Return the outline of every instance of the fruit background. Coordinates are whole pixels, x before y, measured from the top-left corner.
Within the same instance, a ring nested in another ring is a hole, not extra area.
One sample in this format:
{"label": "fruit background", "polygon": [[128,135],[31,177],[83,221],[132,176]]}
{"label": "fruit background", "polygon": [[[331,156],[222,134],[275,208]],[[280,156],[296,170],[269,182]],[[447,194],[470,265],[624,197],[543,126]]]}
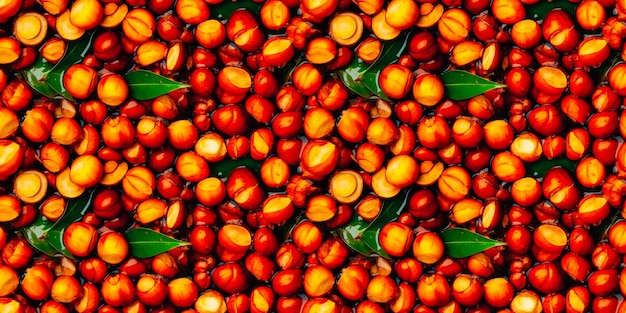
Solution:
{"label": "fruit background", "polygon": [[308,313],[425,312],[626,312],[626,228],[624,198],[626,191],[626,112],[623,108],[626,94],[626,1],[618,0],[266,0],[0,0],[0,313],[144,313],[304,312]]}

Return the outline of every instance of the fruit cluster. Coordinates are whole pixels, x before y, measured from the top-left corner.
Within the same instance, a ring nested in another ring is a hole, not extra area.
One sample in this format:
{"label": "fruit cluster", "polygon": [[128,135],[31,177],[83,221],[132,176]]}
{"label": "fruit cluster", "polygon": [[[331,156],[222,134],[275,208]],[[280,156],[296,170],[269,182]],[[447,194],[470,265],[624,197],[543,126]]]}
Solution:
{"label": "fruit cluster", "polygon": [[[293,312],[319,313],[372,312],[626,312],[626,229],[624,197],[626,193],[626,62],[626,0],[266,0],[231,2],[227,0],[0,0],[0,312],[158,313]],[[454,257],[456,247],[442,236],[443,231],[459,227],[505,243],[486,246],[468,257]],[[152,248],[170,243],[154,237],[128,239],[128,230],[148,229],[186,242],[166,251]],[[377,220],[398,210],[391,222],[369,230],[375,238],[361,238],[358,227]],[[69,222],[78,199],[90,196],[85,213]],[[407,200],[395,208],[391,202],[404,194]],[[137,245],[142,245],[154,255],[138,254]],[[129,72],[153,74],[131,79]],[[449,72],[462,72],[453,78],[442,79]]]}

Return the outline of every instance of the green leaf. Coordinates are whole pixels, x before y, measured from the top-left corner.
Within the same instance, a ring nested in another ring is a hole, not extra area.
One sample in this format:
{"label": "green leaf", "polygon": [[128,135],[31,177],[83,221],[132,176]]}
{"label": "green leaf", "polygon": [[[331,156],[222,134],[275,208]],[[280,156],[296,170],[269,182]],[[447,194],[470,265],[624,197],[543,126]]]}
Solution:
{"label": "green leaf", "polygon": [[362,73],[359,68],[351,67],[355,62],[359,63],[364,64],[359,58],[355,56],[353,61],[348,67],[336,72],[335,76],[350,90],[354,93],[364,98],[369,98],[375,94],[364,86],[361,82],[361,77]]}
{"label": "green leaf", "polygon": [[228,177],[233,170],[240,167],[245,167],[257,173],[261,169],[262,162],[254,160],[248,157],[234,160],[227,157],[227,158],[213,165],[211,169],[212,174],[220,178],[224,178]]}
{"label": "green leaf", "polygon": [[95,32],[91,32],[91,33],[83,35],[80,39],[68,43],[64,54],[62,58],[56,63],[52,69],[52,72],[63,72],[72,65],[79,63],[86,56],[92,45],[92,43],[95,38]]}
{"label": "green leaf", "polygon": [[137,100],[149,100],[168,93],[177,89],[190,87],[190,85],[178,82],[158,74],[145,70],[135,70],[126,74],[125,79],[128,84],[131,97]]}
{"label": "green leaf", "polygon": [[440,235],[445,245],[447,255],[454,258],[465,258],[493,247],[506,245],[506,243],[494,240],[471,231],[461,228],[450,228],[443,231]]}
{"label": "green leaf", "polygon": [[406,32],[401,34],[397,37],[390,41],[384,42],[382,46],[382,50],[380,54],[374,62],[370,64],[366,72],[373,72],[382,70],[384,67],[397,61],[404,51],[407,45],[410,36],[410,32]]}
{"label": "green leaf", "polygon": [[337,230],[336,233],[343,242],[349,247],[353,250],[363,255],[367,256],[371,255],[374,251],[369,247],[365,243],[362,239],[363,232],[366,230],[369,225],[369,223],[357,215],[355,215],[350,222]]}
{"label": "green leaf", "polygon": [[91,206],[95,192],[95,190],[91,190],[90,192],[83,194],[79,197],[68,201],[67,206],[65,210],[63,215],[55,222],[51,230],[54,231],[67,228],[71,223],[78,221],[83,217]]}
{"label": "green leaf", "polygon": [[340,80],[351,91],[360,96],[364,98],[369,98],[375,94],[361,83],[360,78],[356,78],[354,77],[362,74],[356,74],[357,69],[344,69],[333,75]]}
{"label": "green leaf", "polygon": [[48,85],[56,94],[60,95],[64,98],[71,101],[75,101],[73,97],[68,93],[63,84],[63,76],[65,72],[66,71],[60,72],[52,71],[54,72],[49,73],[46,81]]}
{"label": "green leaf", "polygon": [[384,201],[379,215],[369,224],[362,237],[362,239],[368,247],[381,256],[385,258],[390,258],[382,248],[379,241],[379,235],[383,227],[389,223],[396,220],[405,208],[408,201],[411,189],[408,189],[403,189],[399,194],[392,198]]}
{"label": "green leaf", "polygon": [[453,100],[465,100],[484,93],[485,92],[497,88],[504,88],[506,85],[493,82],[485,79],[481,77],[462,70],[452,70],[443,73],[440,77],[444,85],[447,97]]}
{"label": "green leaf", "polygon": [[410,33],[406,32],[397,37],[393,41],[385,42],[382,49],[381,54],[370,66],[368,70],[362,75],[362,84],[380,98],[384,100],[389,101],[388,97],[382,90],[379,83],[379,78],[380,74],[385,67],[396,62],[401,56],[405,49],[409,41]]}
{"label": "green leaf", "polygon": [[264,3],[260,3],[247,0],[233,1],[227,0],[215,6],[210,6],[210,14],[211,18],[222,20],[229,18],[232,13],[237,10],[242,9],[246,9],[252,13],[258,15],[263,4]]}
{"label": "green leaf", "polygon": [[529,163],[526,164],[526,175],[536,178],[544,177],[547,172],[551,169],[555,167],[561,167],[571,172],[574,172],[577,164],[577,162],[571,160],[565,157],[561,157],[554,159],[549,159],[543,158],[535,162]]}
{"label": "green leaf", "polygon": [[405,208],[408,201],[411,188],[401,190],[399,194],[392,198],[384,200],[381,210],[379,214],[372,222],[369,226],[368,230],[381,228],[390,222],[396,220]]}
{"label": "green leaf", "polygon": [[65,246],[63,242],[63,237],[64,229],[60,229],[62,230],[52,232],[52,231],[48,233],[46,240],[47,243],[56,251],[66,257],[70,259],[74,259],[74,257]]}
{"label": "green leaf", "polygon": [[27,69],[22,72],[22,76],[31,88],[32,88],[37,92],[49,98],[53,98],[57,95],[55,91],[46,83],[46,77],[52,69],[54,65],[45,61],[42,57],[38,57],[33,65]]}
{"label": "green leaf", "polygon": [[129,246],[131,255],[132,255],[138,258],[147,258],[152,257],[178,247],[190,245],[190,243],[172,238],[163,234],[147,228],[135,228],[128,230],[125,234],[125,238],[127,239]]}
{"label": "green leaf", "polygon": [[383,91],[379,83],[380,71],[378,72],[368,72],[363,74],[362,83],[367,89],[380,98],[385,101],[390,101],[390,99]]}
{"label": "green leaf", "polygon": [[605,239],[607,235],[610,228],[616,223],[623,220],[619,211],[615,211],[611,217],[603,220],[599,225],[590,227],[590,232],[593,236],[597,243]]}
{"label": "green leaf", "polygon": [[598,86],[605,82],[609,72],[616,64],[620,63],[621,59],[620,54],[616,52],[612,52],[608,60],[602,63],[599,67],[590,69],[589,72],[596,82]]}
{"label": "green leaf", "polygon": [[278,68],[274,68],[273,72],[278,81],[283,83],[287,83],[291,78],[293,72],[298,66],[302,64],[306,61],[303,53],[299,53],[299,55],[293,58],[283,66]]}
{"label": "green leaf", "polygon": [[66,228],[71,224],[80,220],[85,214],[91,205],[95,191],[93,189],[90,193],[85,193],[78,198],[74,199],[68,201],[65,211],[62,217],[58,220],[56,222],[48,232],[46,237],[46,241],[59,252],[63,255],[69,258],[73,258],[72,254],[67,250],[63,243],[63,234]]}
{"label": "green leaf", "polygon": [[555,0],[551,1],[540,1],[537,3],[526,7],[526,18],[534,20],[543,20],[547,14],[551,11],[555,9],[560,9],[565,11],[571,14],[574,14],[577,6],[577,4],[569,2],[568,0]]}
{"label": "green leaf", "polygon": [[292,233],[294,228],[304,220],[304,214],[301,210],[301,212],[295,214],[288,220],[282,225],[275,227],[274,231],[277,235],[279,238],[283,238],[283,241],[289,239]]}
{"label": "green leaf", "polygon": [[337,77],[343,82],[346,87],[355,93],[365,98],[375,95],[379,96],[382,100],[390,100],[382,91],[378,82],[378,77],[383,68],[390,64],[394,63],[401,56],[407,45],[410,33],[406,32],[397,37],[396,39],[383,43],[381,53],[377,59],[371,64],[367,64],[355,55],[351,63],[344,68],[336,72]]}
{"label": "green leaf", "polygon": [[50,245],[46,239],[47,234],[52,227],[53,226],[53,222],[45,218],[42,214],[38,214],[38,215],[34,222],[30,225],[26,227],[21,229],[20,232],[22,235],[28,242],[31,246],[45,254],[50,256],[54,256],[57,252],[55,248]]}
{"label": "green leaf", "polygon": [[32,224],[20,230],[22,234],[30,244],[38,250],[53,257],[57,252],[69,258],[74,258],[71,254],[65,247],[62,239],[63,233],[70,224],[81,219],[90,207],[94,194],[94,190],[87,194],[83,194],[81,197],[69,201],[62,216],[54,223],[44,217],[40,214]]}
{"label": "green leaf", "polygon": [[409,198],[410,188],[402,190],[396,197],[385,200],[384,199],[380,214],[371,223],[364,220],[357,215],[354,216],[349,223],[337,230],[337,233],[344,243],[357,252],[367,256],[373,253],[375,253],[385,258],[390,258],[379,244],[379,234],[382,228],[390,222],[396,220],[404,209]]}
{"label": "green leaf", "polygon": [[[62,58],[55,64],[49,63],[39,55],[34,64],[26,70],[22,71],[22,75],[29,85],[37,92],[49,98],[54,98],[58,93],[67,99],[73,100],[65,90],[62,85],[62,74],[68,67],[81,61],[89,50],[94,39],[95,31],[89,34],[82,36],[79,40],[75,41],[69,42]],[[53,77],[51,82],[51,75]]]}
{"label": "green leaf", "polygon": [[361,239],[365,244],[369,248],[375,253],[386,259],[390,259],[391,258],[384,250],[380,244],[379,240],[379,236],[382,228],[376,229],[369,229],[364,232]]}

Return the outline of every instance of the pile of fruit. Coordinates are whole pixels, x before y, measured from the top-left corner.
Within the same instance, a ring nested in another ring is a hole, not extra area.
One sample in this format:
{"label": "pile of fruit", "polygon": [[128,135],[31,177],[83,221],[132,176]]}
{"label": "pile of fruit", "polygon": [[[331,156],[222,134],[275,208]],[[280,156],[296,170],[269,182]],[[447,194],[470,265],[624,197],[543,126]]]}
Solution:
{"label": "pile of fruit", "polygon": [[626,312],[626,220],[626,144],[626,45],[626,0],[252,0],[0,0],[0,313],[144,313],[303,312],[307,313],[388,312]]}

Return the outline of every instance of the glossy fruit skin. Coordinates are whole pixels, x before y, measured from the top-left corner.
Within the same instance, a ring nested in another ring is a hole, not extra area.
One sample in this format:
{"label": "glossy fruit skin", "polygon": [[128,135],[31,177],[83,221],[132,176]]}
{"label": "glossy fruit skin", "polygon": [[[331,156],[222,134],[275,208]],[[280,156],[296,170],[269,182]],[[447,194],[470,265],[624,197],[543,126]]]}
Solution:
{"label": "glossy fruit skin", "polygon": [[[413,238],[413,233],[409,226],[399,223],[390,223],[384,227],[381,231],[380,238],[381,245],[386,252],[391,255],[396,256],[403,256],[410,249]],[[392,241],[397,241],[396,244]]]}
{"label": "glossy fruit skin", "polygon": [[[448,302],[451,294],[451,290],[449,285],[447,281],[441,274],[431,274],[421,279],[418,285],[417,290],[417,294],[423,303],[429,306],[435,307],[436,306],[440,306]],[[436,292],[428,295],[428,290]]]}
{"label": "glossy fruit skin", "polygon": [[107,276],[103,282],[102,287],[102,295],[105,302],[110,305],[118,307],[121,306],[125,306],[131,304],[134,298],[135,294],[135,287],[130,279],[127,275],[123,274],[115,274]]}
{"label": "glossy fruit skin", "polygon": [[397,297],[399,291],[397,286],[393,280],[387,276],[379,275],[372,278],[369,282],[366,292],[367,298],[372,301],[378,303],[386,303]]}
{"label": "glossy fruit skin", "polygon": [[[7,296],[13,293],[17,288],[19,284],[19,278],[15,270],[7,266],[1,266],[0,271],[2,272],[3,276],[2,280],[3,286],[2,290],[0,291],[3,296]],[[41,291],[37,290],[32,290],[32,286],[30,290],[25,291],[29,294],[33,294],[37,297],[41,297],[40,293],[47,296],[50,291],[50,287],[48,286],[46,291],[46,287],[44,286]],[[50,285],[52,284],[52,279],[47,283]]]}
{"label": "glossy fruit skin", "polygon": [[79,270],[82,277],[89,281],[94,283],[98,283],[102,281],[105,277],[107,273],[106,269],[107,270],[105,262],[97,258],[92,258],[81,261],[79,265]]}
{"label": "glossy fruit skin", "polygon": [[303,280],[303,274],[301,270],[297,269],[291,270],[285,270],[277,272],[275,276],[272,279],[272,289],[280,296],[286,297],[291,296],[295,294],[302,288]]}
{"label": "glossy fruit skin", "polygon": [[25,240],[16,238],[14,238],[6,242],[2,250],[1,258],[5,265],[9,266],[14,269],[18,269],[26,267],[34,253],[33,249],[29,246]]}
{"label": "glossy fruit skin", "polygon": [[[98,235],[96,229],[92,226],[88,224],[80,222],[70,224],[63,235],[63,241],[66,248],[75,256],[87,256],[95,249]],[[87,240],[83,243],[81,243],[82,240]]]}
{"label": "glossy fruit skin", "polygon": [[63,82],[65,87],[71,95],[77,98],[82,99],[89,97],[90,94],[94,92],[96,88],[97,78],[97,74],[95,70],[91,68],[84,65],[74,65],[68,69],[67,73],[63,76]]}
{"label": "glossy fruit skin", "polygon": [[485,288],[484,293],[486,302],[493,307],[501,308],[507,306],[513,298],[513,287],[507,281],[502,278],[495,278],[485,282],[484,286]]}
{"label": "glossy fruit skin", "polygon": [[427,106],[433,106],[443,99],[444,88],[443,84],[440,79],[435,76],[431,74],[425,74],[416,77],[413,86],[413,95],[416,101],[421,104]]}
{"label": "glossy fruit skin", "polygon": [[74,305],[74,308],[78,311],[95,311],[99,307],[100,303],[99,292],[97,287],[93,284],[89,283],[85,283],[82,287],[83,287],[83,294],[79,302]]}
{"label": "glossy fruit skin", "polygon": [[97,95],[100,100],[107,105],[112,106],[118,106],[122,104],[127,98],[129,94],[129,90],[128,85],[122,76],[115,74],[111,74],[102,76],[97,85],[96,89]]}
{"label": "glossy fruit skin", "polygon": [[81,286],[79,282],[75,277],[67,275],[62,275],[57,277],[52,284],[50,294],[51,298],[56,301],[62,303],[71,303],[77,300],[80,296],[82,291]]}
{"label": "glossy fruit skin", "polygon": [[523,226],[519,225],[515,225],[508,229],[506,237],[507,244],[511,247],[511,251],[517,254],[522,255],[526,254],[529,250],[531,246],[532,240],[531,234],[529,230]]}
{"label": "glossy fruit skin", "polygon": [[562,287],[562,281],[563,277],[560,272],[559,268],[553,263],[544,263],[531,268],[528,274],[529,283],[537,290],[544,293],[551,293],[560,291]]}
{"label": "glossy fruit skin", "polygon": [[96,247],[99,258],[107,263],[112,264],[117,264],[124,260],[128,254],[128,243],[126,239],[120,234],[116,232],[108,232],[101,235],[98,240]]}
{"label": "glossy fruit skin", "polygon": [[[23,313],[35,310],[33,301],[47,301],[55,278],[69,276],[80,280],[83,295],[64,300],[60,291],[38,309],[63,312],[88,306],[99,312],[334,312],[473,312],[543,310],[549,312],[610,310],[618,307],[616,293],[626,290],[624,282],[605,278],[617,276],[625,249],[623,222],[614,223],[600,242],[588,229],[625,210],[623,204],[626,149],[620,146],[626,131],[626,115],[620,111],[626,88],[622,78],[625,64],[614,65],[601,83],[587,70],[604,64],[623,44],[626,1],[578,0],[576,13],[552,9],[541,22],[526,15],[537,0],[490,1],[480,0],[395,0],[319,1],[271,0],[261,4],[258,17],[248,9],[236,10],[226,18],[214,16],[220,0],[78,0],[41,0],[44,20],[60,35],[57,50],[64,50],[71,36],[101,25],[88,56],[71,69],[91,77],[97,88],[68,79],[66,86],[77,102],[40,99],[22,78],[12,75],[33,63],[39,48],[17,34],[2,33],[0,63],[9,63],[0,71],[1,109],[8,121],[0,121],[0,181],[0,219],[10,231],[0,230],[1,267],[22,279],[21,290],[11,285],[2,297],[13,297]],[[69,199],[97,188],[87,213],[64,231],[64,245],[77,259],[49,259],[11,231],[30,226],[39,214],[49,221],[60,221]],[[350,85],[334,75],[358,56],[364,64],[373,64],[394,41],[388,39],[415,25],[405,50],[376,75],[377,84],[392,101],[356,96]],[[376,234],[383,258],[358,256],[345,241],[327,232],[341,232],[353,219],[374,222],[401,191],[414,185],[403,210]],[[122,74],[140,67],[191,85],[151,100],[130,100]],[[446,245],[438,234],[449,227],[460,227],[507,242],[506,248],[494,248],[460,259],[446,257]],[[123,232],[139,225],[191,243],[149,258],[136,258]],[[454,101],[439,75],[450,69],[464,70],[508,85],[467,99]],[[0,2],[0,23],[18,22],[38,7],[34,0]],[[24,196],[20,178],[36,170],[50,187],[46,200]],[[543,159],[576,161],[574,173],[557,165],[539,177],[525,169]],[[219,163],[247,158],[262,163],[260,170],[241,165],[225,177]],[[50,64],[62,58],[42,48],[40,52]],[[33,277],[22,272],[41,273],[41,289],[33,288]],[[302,214],[305,220],[289,229],[286,240],[281,231]],[[295,67],[285,83],[282,70]],[[304,62],[286,64],[302,53]],[[73,33],[60,27],[79,26]],[[582,36],[580,28],[596,32]]]}
{"label": "glossy fruit skin", "polygon": [[198,296],[198,290],[196,286],[191,279],[184,277],[173,280],[169,282],[168,287],[168,293],[167,291],[168,298],[173,305],[177,307],[189,307],[194,304]]}
{"label": "glossy fruit skin", "polygon": [[483,296],[483,291],[482,287],[477,279],[474,279],[468,275],[464,276],[458,276],[454,281],[452,285],[452,295],[454,300],[465,306],[471,306],[477,304]]}
{"label": "glossy fruit skin", "polygon": [[212,274],[212,279],[216,286],[221,290],[229,294],[233,294],[239,292],[241,292],[247,289],[249,282],[247,278],[243,274],[245,269],[237,263],[228,263],[216,267]]}

